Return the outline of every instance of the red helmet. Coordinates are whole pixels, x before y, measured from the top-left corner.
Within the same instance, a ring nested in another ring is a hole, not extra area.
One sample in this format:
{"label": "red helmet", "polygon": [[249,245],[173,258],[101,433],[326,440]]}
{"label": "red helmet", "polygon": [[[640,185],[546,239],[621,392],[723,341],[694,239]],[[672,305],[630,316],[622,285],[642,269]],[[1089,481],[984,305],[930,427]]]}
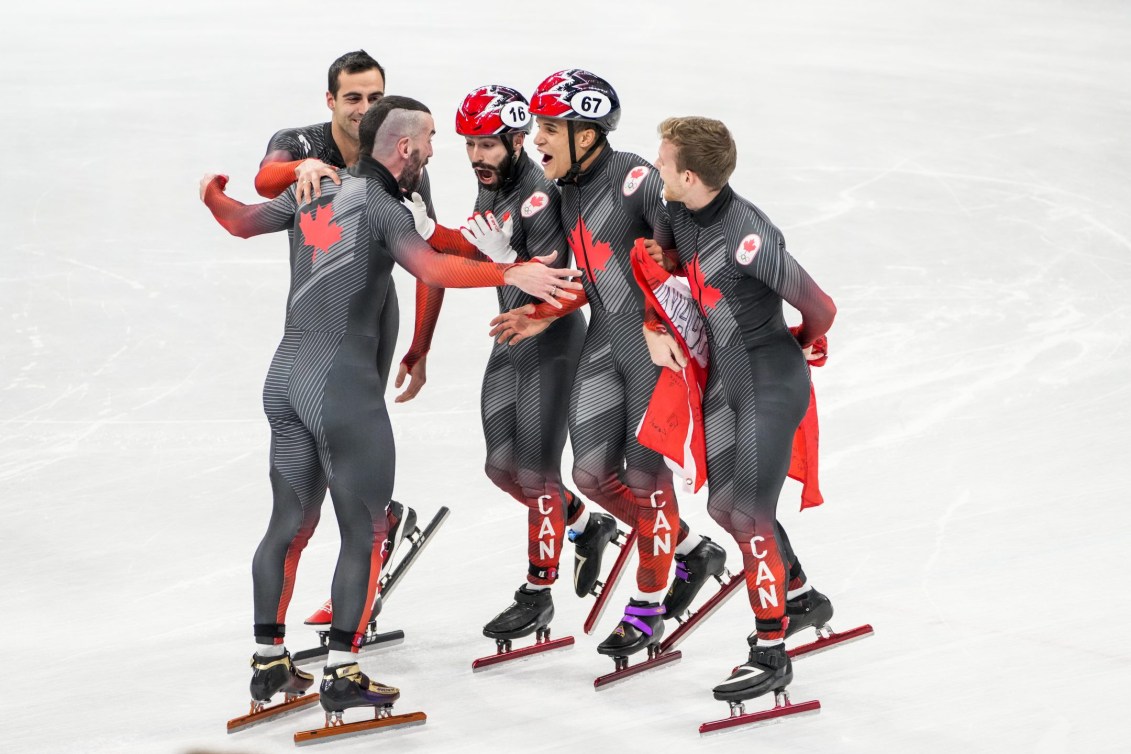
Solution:
{"label": "red helmet", "polygon": [[456,115],[456,131],[459,135],[470,136],[488,136],[530,131],[531,121],[527,99],[515,89],[499,85],[489,85],[476,88],[465,97]]}
{"label": "red helmet", "polygon": [[620,103],[616,92],[606,80],[588,71],[580,69],[568,69],[550,75],[535,90],[529,110],[532,115],[558,119],[594,123],[606,132],[614,131],[620,119]]}

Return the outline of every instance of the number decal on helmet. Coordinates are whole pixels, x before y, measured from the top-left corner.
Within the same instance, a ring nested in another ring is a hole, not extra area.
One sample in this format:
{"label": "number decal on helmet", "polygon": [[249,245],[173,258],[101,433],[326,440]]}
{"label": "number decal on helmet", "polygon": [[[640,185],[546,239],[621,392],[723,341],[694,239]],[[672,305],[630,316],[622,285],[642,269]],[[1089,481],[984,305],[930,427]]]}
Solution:
{"label": "number decal on helmet", "polygon": [[587,118],[600,118],[606,115],[612,108],[610,99],[601,93],[589,91],[582,91],[575,94],[570,100],[570,105],[574,112]]}
{"label": "number decal on helmet", "polygon": [[513,101],[505,106],[501,111],[500,117],[504,125],[512,129],[523,129],[528,126],[530,118],[528,108],[525,102],[517,101]]}

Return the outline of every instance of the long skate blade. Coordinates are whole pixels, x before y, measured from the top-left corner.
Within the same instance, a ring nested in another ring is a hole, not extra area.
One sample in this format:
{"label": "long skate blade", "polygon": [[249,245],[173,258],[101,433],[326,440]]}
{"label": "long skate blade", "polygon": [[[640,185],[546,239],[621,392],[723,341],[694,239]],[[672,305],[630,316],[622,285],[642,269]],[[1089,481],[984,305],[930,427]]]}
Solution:
{"label": "long skate blade", "polygon": [[720,732],[739,727],[753,727],[770,724],[787,717],[802,716],[816,714],[821,710],[820,702],[815,700],[793,704],[788,704],[775,707],[769,710],[753,713],[738,715],[725,719],[704,723],[699,726],[699,735],[707,735]]}
{"label": "long skate blade", "polygon": [[674,651],[669,653],[662,653],[650,659],[609,674],[595,678],[594,687],[597,691],[603,690],[639,674],[658,669],[670,664],[678,663],[682,657],[681,651]]}
{"label": "long skate blade", "polygon": [[731,577],[702,607],[676,628],[661,644],[661,652],[666,652],[674,649],[695,630],[699,627],[702,622],[716,612],[732,597],[737,593],[739,588],[745,581],[744,575],[740,573]]}
{"label": "long skate blade", "polygon": [[569,636],[545,641],[529,646],[502,652],[474,660],[472,664],[473,672],[479,672],[487,668],[503,663],[528,657],[539,654],[556,650],[569,648],[575,644],[574,637]]}
{"label": "long skate blade", "polygon": [[635,530],[630,530],[613,565],[603,586],[597,594],[596,599],[584,623],[583,628],[585,634],[591,634],[601,618],[616,587],[619,582],[625,566],[634,550],[637,535]]}
{"label": "long skate blade", "polygon": [[814,655],[823,652],[840,645],[866,638],[874,634],[873,627],[869,624],[864,625],[839,634],[835,632],[830,636],[822,636],[813,642],[799,646],[787,652],[791,659]]}
{"label": "long skate blade", "polygon": [[294,736],[295,745],[307,745],[329,740],[339,740],[373,731],[397,727],[410,727],[424,724],[427,718],[424,712],[414,712],[405,714],[344,724],[335,726],[296,732]]}
{"label": "long skate blade", "polygon": [[435,534],[446,520],[450,512],[449,508],[442,506],[437,512],[429,523],[416,539],[411,541],[411,545],[409,550],[389,574],[387,579],[382,585],[380,594],[382,601],[387,600],[424,549],[430,543]]}
{"label": "long skate blade", "polygon": [[261,723],[276,720],[307,708],[318,701],[319,693],[312,694],[300,696],[288,702],[285,702],[268,707],[259,712],[231,719],[227,723],[227,732],[231,734],[248,728]]}
{"label": "long skate blade", "polygon": [[[379,633],[368,639],[359,649],[358,656],[364,656],[378,650],[402,644],[404,640],[405,635],[403,630],[395,630],[389,632]],[[299,666],[316,664],[328,658],[328,647],[322,646],[296,652],[292,657],[293,664]]]}

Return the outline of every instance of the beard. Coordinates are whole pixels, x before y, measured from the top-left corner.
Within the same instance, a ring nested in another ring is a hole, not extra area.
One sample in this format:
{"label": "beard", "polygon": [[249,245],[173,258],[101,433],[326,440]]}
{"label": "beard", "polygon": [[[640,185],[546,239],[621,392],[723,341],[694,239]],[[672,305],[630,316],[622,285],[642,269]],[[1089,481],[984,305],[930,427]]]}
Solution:
{"label": "beard", "polygon": [[483,161],[473,162],[471,166],[481,187],[488,190],[499,190],[506,183],[511,171],[511,161],[509,157],[505,157],[498,165],[492,165]]}
{"label": "beard", "polygon": [[409,154],[408,160],[397,181],[398,185],[405,194],[408,194],[419,189],[422,179],[423,170],[428,158],[424,157],[421,150],[415,150]]}

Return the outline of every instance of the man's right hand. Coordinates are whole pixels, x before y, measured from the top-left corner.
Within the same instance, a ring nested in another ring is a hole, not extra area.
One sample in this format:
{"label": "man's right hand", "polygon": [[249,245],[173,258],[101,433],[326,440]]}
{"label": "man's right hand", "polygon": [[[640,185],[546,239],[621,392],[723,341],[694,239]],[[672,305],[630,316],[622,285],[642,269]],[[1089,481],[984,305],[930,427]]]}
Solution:
{"label": "man's right hand", "polygon": [[558,297],[568,300],[576,299],[577,295],[569,292],[583,290],[582,284],[573,280],[581,275],[580,270],[565,268],[555,268],[546,266],[556,258],[558,252],[554,251],[547,255],[534,257],[531,262],[511,266],[504,272],[504,282],[508,285],[512,285],[535,297],[544,301],[559,309],[563,306]]}
{"label": "man's right hand", "polygon": [[546,329],[556,318],[550,317],[539,319],[532,319],[535,309],[535,304],[529,304],[500,314],[491,320],[492,329],[489,334],[499,343],[506,343],[513,346],[525,339],[537,335]]}
{"label": "man's right hand", "polygon": [[651,358],[654,364],[663,367],[667,367],[679,373],[687,364],[687,360],[681,348],[672,335],[666,332],[659,332],[652,330],[645,326],[643,332]]}
{"label": "man's right hand", "polygon": [[295,169],[297,188],[296,193],[299,207],[321,196],[320,181],[323,177],[328,177],[340,186],[341,181],[336,168],[317,159],[309,158],[302,161]]}
{"label": "man's right hand", "polygon": [[423,239],[428,240],[435,233],[436,223],[427,213],[427,207],[419,192],[413,192],[411,196],[411,201],[408,199],[403,199],[403,203],[410,211],[413,215],[416,230]]}

